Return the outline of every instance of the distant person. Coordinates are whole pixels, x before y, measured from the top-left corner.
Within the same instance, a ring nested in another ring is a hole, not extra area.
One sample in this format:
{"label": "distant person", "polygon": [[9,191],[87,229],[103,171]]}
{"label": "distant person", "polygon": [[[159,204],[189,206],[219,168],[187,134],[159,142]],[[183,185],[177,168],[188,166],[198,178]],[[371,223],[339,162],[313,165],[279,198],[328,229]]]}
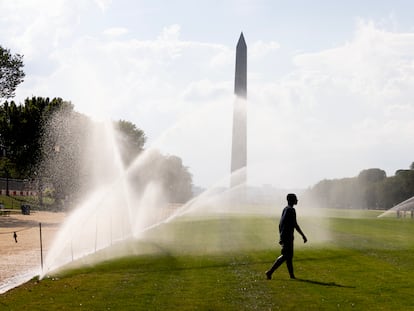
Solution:
{"label": "distant person", "polygon": [[279,225],[280,240],[279,243],[282,247],[281,254],[276,260],[270,270],[266,271],[266,276],[268,280],[270,280],[274,271],[283,263],[286,261],[288,271],[291,279],[295,279],[293,264],[294,242],[294,228],[302,237],[305,244],[308,241],[305,235],[302,231],[297,222],[296,217],[296,212],[294,207],[298,202],[296,195],[292,193],[287,195],[287,199],[288,205],[284,209],[282,213]]}
{"label": "distant person", "polygon": [[16,243],[18,242],[17,239],[17,234],[18,233],[14,232],[13,237]]}

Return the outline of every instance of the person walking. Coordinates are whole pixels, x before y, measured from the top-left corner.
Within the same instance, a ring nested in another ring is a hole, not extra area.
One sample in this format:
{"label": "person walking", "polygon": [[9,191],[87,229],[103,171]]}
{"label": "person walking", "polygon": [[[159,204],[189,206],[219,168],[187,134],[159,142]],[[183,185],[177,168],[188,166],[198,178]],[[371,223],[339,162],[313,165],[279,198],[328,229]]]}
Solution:
{"label": "person walking", "polygon": [[276,260],[272,266],[269,270],[265,272],[267,279],[271,281],[272,275],[277,268],[286,261],[287,268],[291,279],[295,279],[293,264],[294,242],[294,231],[295,229],[302,237],[305,244],[308,240],[298,224],[296,218],[296,212],[294,207],[298,202],[297,196],[293,193],[287,194],[287,200],[288,204],[283,210],[280,221],[279,225],[279,229],[280,239],[279,243],[282,247],[281,254]]}

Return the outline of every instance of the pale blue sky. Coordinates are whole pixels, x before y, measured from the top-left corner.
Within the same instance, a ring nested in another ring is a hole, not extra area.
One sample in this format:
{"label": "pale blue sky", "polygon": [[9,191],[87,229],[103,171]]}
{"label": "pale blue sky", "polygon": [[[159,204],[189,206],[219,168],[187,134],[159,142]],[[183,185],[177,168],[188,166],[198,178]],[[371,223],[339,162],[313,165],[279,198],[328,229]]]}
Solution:
{"label": "pale blue sky", "polygon": [[99,34],[104,28],[123,27],[130,29],[132,37],[143,39],[152,39],[167,25],[178,24],[182,27],[181,36],[187,40],[227,44],[234,40],[234,34],[241,31],[246,32],[252,40],[276,40],[294,49],[305,50],[316,48],[327,48],[335,44],[341,43],[352,35],[355,22],[358,18],[369,19],[392,26],[401,31],[413,30],[411,13],[414,6],[412,1],[376,1],[372,0],[358,1],[331,1],[327,0],[301,1],[247,1],[140,1],[120,0],[116,1],[101,1],[109,3],[104,11],[83,12],[81,31],[94,35]]}
{"label": "pale blue sky", "polygon": [[78,111],[97,118],[107,117],[132,121],[146,132],[149,139],[148,146],[155,145],[165,152],[179,155],[193,174],[195,184],[207,187],[227,176],[230,166],[230,146],[231,112],[233,101],[234,50],[240,31],[244,32],[248,48],[248,181],[252,185],[271,184],[278,187],[309,187],[321,179],[356,176],[362,169],[374,167],[385,169],[390,176],[398,169],[407,168],[414,160],[414,42],[413,1],[154,1],[66,0],[12,1],[0,0],[0,44],[25,55],[26,80],[18,89],[15,100],[21,101],[28,96],[58,96],[73,102]]}

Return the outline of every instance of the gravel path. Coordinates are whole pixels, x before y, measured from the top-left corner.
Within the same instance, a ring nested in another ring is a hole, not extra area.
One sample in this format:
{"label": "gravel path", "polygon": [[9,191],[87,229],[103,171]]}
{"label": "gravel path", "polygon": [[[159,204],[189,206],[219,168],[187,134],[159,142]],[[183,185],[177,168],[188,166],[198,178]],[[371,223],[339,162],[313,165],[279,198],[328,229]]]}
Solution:
{"label": "gravel path", "polygon": [[[0,216],[0,294],[19,284],[26,279],[33,277],[36,273],[36,271],[40,271],[41,264],[40,247],[40,232],[39,223],[42,223],[42,232],[43,258],[44,258],[53,241],[53,239],[60,225],[63,221],[65,217],[65,213],[39,212],[35,212],[31,211],[30,215],[12,214],[9,216]],[[17,236],[15,242],[14,233],[15,231]]]}

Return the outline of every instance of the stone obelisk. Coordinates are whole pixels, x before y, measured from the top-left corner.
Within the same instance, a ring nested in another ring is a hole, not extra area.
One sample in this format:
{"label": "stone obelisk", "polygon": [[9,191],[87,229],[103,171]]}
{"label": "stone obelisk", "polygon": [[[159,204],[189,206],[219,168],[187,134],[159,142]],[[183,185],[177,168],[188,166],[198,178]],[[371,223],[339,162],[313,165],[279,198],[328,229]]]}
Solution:
{"label": "stone obelisk", "polygon": [[242,32],[237,43],[236,52],[235,79],[235,86],[234,91],[236,96],[234,104],[233,119],[232,144],[231,169],[232,176],[231,179],[231,188],[246,184],[247,149],[247,134],[246,111],[247,87],[247,46]]}

